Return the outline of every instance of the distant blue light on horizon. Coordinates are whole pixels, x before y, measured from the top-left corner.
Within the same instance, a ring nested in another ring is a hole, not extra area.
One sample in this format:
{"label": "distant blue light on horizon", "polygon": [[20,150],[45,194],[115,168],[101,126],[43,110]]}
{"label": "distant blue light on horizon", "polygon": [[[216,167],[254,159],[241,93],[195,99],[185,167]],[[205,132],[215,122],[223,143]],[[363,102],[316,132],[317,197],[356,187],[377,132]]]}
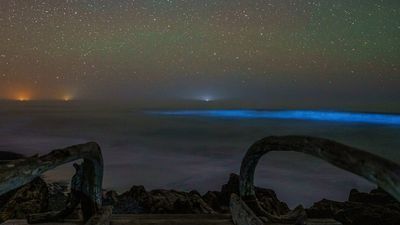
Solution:
{"label": "distant blue light on horizon", "polygon": [[394,114],[364,113],[332,111],[295,110],[283,110],[279,111],[257,110],[171,110],[169,111],[151,111],[147,113],[153,114],[171,116],[191,116],[236,119],[282,119],[305,120],[330,121],[341,122],[364,123],[373,124],[377,124],[400,125],[400,115]]}

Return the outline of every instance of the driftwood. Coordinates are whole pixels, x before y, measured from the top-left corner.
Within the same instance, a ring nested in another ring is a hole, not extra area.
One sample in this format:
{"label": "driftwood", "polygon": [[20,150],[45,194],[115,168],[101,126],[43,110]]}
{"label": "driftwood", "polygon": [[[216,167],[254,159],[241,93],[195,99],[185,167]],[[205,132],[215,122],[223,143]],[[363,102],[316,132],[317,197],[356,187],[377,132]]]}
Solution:
{"label": "driftwood", "polygon": [[85,224],[86,225],[109,225],[111,222],[112,211],[112,207],[110,206],[106,206],[101,209],[99,213],[89,219]]}
{"label": "driftwood", "polygon": [[94,141],[86,144],[72,146],[64,149],[55,150],[48,154],[40,157],[36,156],[28,158],[11,161],[0,165],[0,195],[7,193],[7,192],[18,188],[30,182],[44,173],[59,166],[76,160],[83,159],[82,165],[74,164],[76,169],[76,173],[72,179],[71,186],[71,193],[69,201],[65,209],[60,212],[52,212],[29,216],[28,219],[31,222],[56,221],[61,221],[72,212],[80,202],[85,222],[97,214],[101,208],[102,204],[102,190],[103,168],[103,161],[100,147]]}
{"label": "driftwood", "polygon": [[240,197],[235,194],[232,194],[230,202],[230,209],[232,217],[232,219],[235,223],[240,225],[244,224],[253,225],[264,225],[264,222],[259,218],[257,216],[247,205]]}
{"label": "driftwood", "polygon": [[[326,139],[301,136],[285,136],[283,137],[267,137],[258,141],[251,146],[247,152],[241,164],[240,179],[240,198],[254,213],[254,215],[266,222],[275,222],[297,224],[302,224],[306,218],[304,210],[300,207],[286,215],[273,215],[265,211],[260,205],[255,195],[254,184],[254,173],[259,160],[262,156],[272,151],[295,151],[311,155],[326,161],[340,168],[348,171],[365,178],[374,183],[386,191],[400,202],[400,166],[395,163],[383,158],[361,150]],[[234,222],[238,225],[244,225],[251,224],[234,218],[238,216],[233,215]],[[247,214],[247,208],[239,207],[233,213],[243,213]],[[237,202],[239,201],[232,196],[232,201]]]}

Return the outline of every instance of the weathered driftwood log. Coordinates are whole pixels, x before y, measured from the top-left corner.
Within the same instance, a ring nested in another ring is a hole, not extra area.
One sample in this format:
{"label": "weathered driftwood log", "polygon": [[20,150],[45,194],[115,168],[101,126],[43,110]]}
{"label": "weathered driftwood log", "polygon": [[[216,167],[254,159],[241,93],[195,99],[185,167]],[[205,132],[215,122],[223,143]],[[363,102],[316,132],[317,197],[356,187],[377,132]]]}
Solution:
{"label": "weathered driftwood log", "polygon": [[252,209],[250,209],[247,205],[240,197],[235,194],[232,194],[230,202],[230,209],[233,220],[237,225],[264,225],[264,222],[254,213]]}
{"label": "weathered driftwood log", "polygon": [[30,224],[36,223],[53,222],[62,222],[69,215],[73,213],[76,207],[80,204],[82,205],[82,211],[83,217],[85,221],[89,219],[97,212],[96,206],[83,191],[83,186],[84,188],[86,182],[84,178],[85,174],[84,170],[84,166],[74,163],[74,167],[76,171],[71,180],[71,193],[70,193],[65,207],[63,210],[56,212],[49,212],[45,213],[33,214],[29,215],[27,219]]}
{"label": "weathered driftwood log", "polygon": [[106,206],[101,209],[99,213],[89,219],[85,224],[86,225],[109,225],[111,222],[112,210],[112,206]]}
{"label": "weathered driftwood log", "polygon": [[81,166],[75,163],[76,173],[72,180],[72,187],[71,194],[72,198],[66,208],[60,212],[52,212],[33,216],[28,218],[31,222],[47,220],[61,220],[66,216],[71,213],[77,204],[81,203],[84,219],[85,221],[98,213],[102,205],[102,190],[103,168],[103,161],[100,147],[95,143],[91,142],[86,144],[72,146],[64,149],[55,150],[48,154],[40,157],[36,156],[32,157],[8,162],[0,165],[0,195],[12,190],[20,187],[30,182],[47,171],[67,163],[81,159],[84,160]]}
{"label": "weathered driftwood log", "polygon": [[[326,139],[301,136],[285,136],[283,137],[267,137],[258,141],[252,145],[246,154],[241,164],[240,179],[240,197],[253,212],[260,218],[265,218],[266,221],[271,222],[296,223],[301,224],[305,218],[304,210],[298,208],[287,215],[273,215],[265,211],[259,204],[255,195],[254,186],[254,177],[255,169],[260,158],[267,153],[273,151],[293,151],[300,152],[311,155],[326,161],[338,167],[363,177],[379,186],[400,201],[400,166],[395,163],[383,158],[361,150]],[[238,223],[241,221],[233,221],[238,225],[244,225],[244,223]]]}

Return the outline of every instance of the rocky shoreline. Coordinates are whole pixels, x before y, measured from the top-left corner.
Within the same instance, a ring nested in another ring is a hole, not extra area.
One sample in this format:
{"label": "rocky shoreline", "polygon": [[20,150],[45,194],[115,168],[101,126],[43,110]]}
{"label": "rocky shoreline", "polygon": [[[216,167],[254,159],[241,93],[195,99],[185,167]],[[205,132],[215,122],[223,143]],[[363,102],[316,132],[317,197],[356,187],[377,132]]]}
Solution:
{"label": "rocky shoreline", "polygon": [[[208,214],[229,213],[229,200],[232,193],[238,193],[239,189],[239,177],[235,174],[231,174],[227,183],[221,187],[221,191],[210,191],[203,195],[196,191],[186,192],[171,190],[158,190],[146,191],[143,186],[134,186],[129,190],[121,194],[114,191],[104,191],[104,205],[112,205],[114,214],[135,214],[139,213],[158,214]],[[345,225],[396,225],[400,224],[400,203],[382,190],[378,189],[373,190],[369,193],[363,193],[353,189],[349,195],[348,201],[344,202],[340,202],[324,199],[316,203],[306,211],[309,218],[333,218],[341,222]],[[0,197],[0,221],[15,218],[24,218],[29,214],[62,209],[68,197],[68,189],[65,184],[46,183],[43,179],[39,178],[20,188]],[[279,200],[272,189],[256,188],[256,194],[263,207],[273,214],[281,215],[289,212],[289,208],[286,203]]]}

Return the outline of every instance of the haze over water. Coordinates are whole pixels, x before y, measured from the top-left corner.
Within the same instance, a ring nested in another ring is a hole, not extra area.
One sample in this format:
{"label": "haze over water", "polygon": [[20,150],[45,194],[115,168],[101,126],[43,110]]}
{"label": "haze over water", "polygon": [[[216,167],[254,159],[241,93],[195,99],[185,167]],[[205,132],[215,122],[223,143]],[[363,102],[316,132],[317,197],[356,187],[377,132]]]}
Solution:
{"label": "haze over water", "polygon": [[[238,173],[241,161],[248,147],[258,139],[271,135],[307,135],[328,138],[366,150],[400,163],[400,139],[400,126],[388,125],[297,120],[263,119],[232,119],[201,117],[195,116],[187,117],[147,114],[146,110],[127,105],[115,106],[82,102],[0,102],[0,151],[12,151],[22,153],[28,156],[35,154],[45,154],[54,149],[91,141],[97,141],[102,147],[105,163],[104,188],[124,191],[135,185],[143,185],[148,189],[163,188],[168,189],[189,190],[196,189],[203,193],[209,190],[219,190],[221,185],[226,182],[230,173]],[[323,198],[345,201],[351,188],[358,188],[365,191],[375,187],[363,179],[329,165],[317,159],[297,153],[271,153],[262,159],[257,170],[256,181],[257,186],[275,189],[280,199],[294,206],[301,203],[307,206]],[[46,174],[46,178],[55,181],[69,181],[73,171],[70,166],[65,166]]]}

